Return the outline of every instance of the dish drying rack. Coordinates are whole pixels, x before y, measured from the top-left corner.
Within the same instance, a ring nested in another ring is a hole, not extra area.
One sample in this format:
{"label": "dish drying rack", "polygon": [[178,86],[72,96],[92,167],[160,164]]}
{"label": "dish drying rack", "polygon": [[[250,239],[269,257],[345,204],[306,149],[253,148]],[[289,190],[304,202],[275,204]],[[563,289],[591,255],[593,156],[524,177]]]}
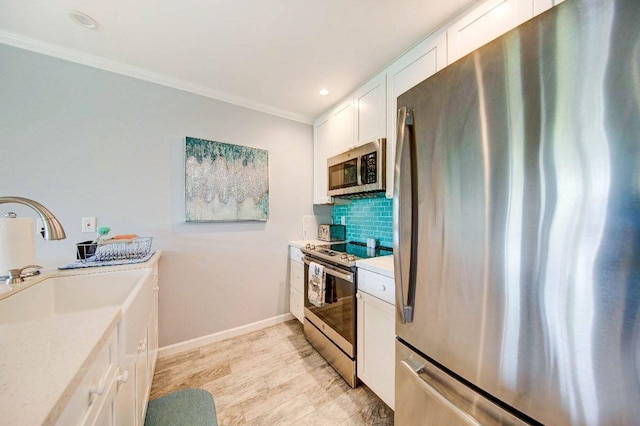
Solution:
{"label": "dish drying rack", "polygon": [[99,261],[97,262],[119,260],[126,260],[143,258],[150,253],[153,237],[137,237],[130,239],[116,239],[100,240],[97,242],[77,244],[77,258],[81,263]]}

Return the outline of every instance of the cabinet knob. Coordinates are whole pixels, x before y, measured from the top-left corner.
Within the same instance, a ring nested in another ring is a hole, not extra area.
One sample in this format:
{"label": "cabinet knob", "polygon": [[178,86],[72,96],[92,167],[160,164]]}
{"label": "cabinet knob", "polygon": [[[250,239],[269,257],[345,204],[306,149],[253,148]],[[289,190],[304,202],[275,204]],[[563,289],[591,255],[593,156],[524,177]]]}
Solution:
{"label": "cabinet knob", "polygon": [[361,299],[362,297],[360,293],[356,293],[356,297],[357,299]]}
{"label": "cabinet knob", "polygon": [[128,381],[129,377],[129,371],[127,370],[125,370],[122,374],[118,375],[116,379],[119,385],[120,384],[125,383]]}
{"label": "cabinet knob", "polygon": [[386,286],[384,285],[380,285],[381,292],[382,291],[386,291]]}
{"label": "cabinet knob", "polygon": [[98,384],[98,385],[89,389],[89,396],[90,400],[89,403],[92,404],[99,396],[103,395],[106,388],[106,384],[104,379],[102,379]]}
{"label": "cabinet knob", "polygon": [[138,351],[141,352],[145,350],[146,348],[146,342],[145,340],[141,340],[139,343],[138,347]]}

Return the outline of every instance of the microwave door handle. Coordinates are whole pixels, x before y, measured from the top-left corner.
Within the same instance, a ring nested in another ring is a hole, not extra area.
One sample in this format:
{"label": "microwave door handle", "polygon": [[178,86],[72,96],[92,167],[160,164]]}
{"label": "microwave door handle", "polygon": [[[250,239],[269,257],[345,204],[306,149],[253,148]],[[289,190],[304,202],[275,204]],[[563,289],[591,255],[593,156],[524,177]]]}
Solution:
{"label": "microwave door handle", "polygon": [[362,156],[359,156],[358,159],[359,166],[358,185],[361,186],[365,184],[365,172],[366,162],[364,161]]}
{"label": "microwave door handle", "polygon": [[416,276],[417,244],[417,221],[418,217],[417,206],[417,171],[416,146],[413,115],[413,111],[402,106],[398,111],[396,144],[397,145],[394,169],[393,222],[393,241],[396,290],[396,304],[400,320],[402,324],[413,322]]}

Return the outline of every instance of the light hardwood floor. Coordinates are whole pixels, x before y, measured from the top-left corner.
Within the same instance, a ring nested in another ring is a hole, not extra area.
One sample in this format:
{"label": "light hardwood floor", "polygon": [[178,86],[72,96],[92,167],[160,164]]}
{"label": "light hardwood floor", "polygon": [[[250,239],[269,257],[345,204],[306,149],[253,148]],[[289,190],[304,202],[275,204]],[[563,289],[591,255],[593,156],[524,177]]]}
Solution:
{"label": "light hardwood floor", "polygon": [[214,397],[219,425],[393,425],[393,411],[364,385],[352,389],[345,382],[305,339],[301,325],[296,319],[237,337],[225,340],[158,360],[151,391],[151,400],[176,390],[187,388],[198,388],[208,390]]}

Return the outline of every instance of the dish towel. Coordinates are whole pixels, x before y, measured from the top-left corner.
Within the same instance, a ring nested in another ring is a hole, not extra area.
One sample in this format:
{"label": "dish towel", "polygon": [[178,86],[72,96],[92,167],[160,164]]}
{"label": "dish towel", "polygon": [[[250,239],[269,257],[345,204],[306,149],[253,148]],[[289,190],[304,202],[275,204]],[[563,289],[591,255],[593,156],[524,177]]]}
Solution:
{"label": "dish towel", "polygon": [[320,308],[325,302],[325,281],[326,283],[324,268],[323,266],[313,262],[309,263],[308,280],[308,299],[310,303]]}

